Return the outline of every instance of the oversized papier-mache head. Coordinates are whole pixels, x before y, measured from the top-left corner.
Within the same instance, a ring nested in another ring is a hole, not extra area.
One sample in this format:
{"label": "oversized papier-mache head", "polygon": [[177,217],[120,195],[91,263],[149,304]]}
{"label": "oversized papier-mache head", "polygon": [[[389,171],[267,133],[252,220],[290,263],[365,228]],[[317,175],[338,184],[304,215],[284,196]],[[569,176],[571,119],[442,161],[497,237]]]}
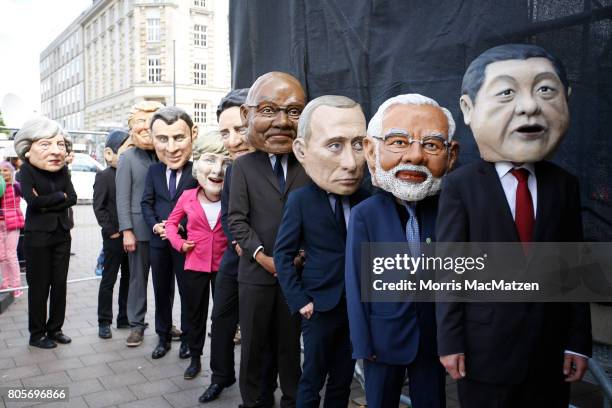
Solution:
{"label": "oversized papier-mache head", "polygon": [[363,151],[363,142],[366,132],[366,123],[364,115],[359,104],[347,97],[334,95],[327,95],[316,98],[307,104],[299,120],[298,129],[298,136],[293,143],[294,154],[314,183],[327,192],[342,195],[351,195],[360,187],[363,176],[365,165],[365,159]]}
{"label": "oversized papier-mache head", "polygon": [[396,198],[406,201],[419,201],[428,196],[437,194],[440,190],[442,177],[452,168],[458,154],[458,143],[452,140],[455,130],[455,123],[450,112],[432,99],[418,94],[406,94],[391,98],[384,102],[369,122],[366,138],[364,142],[365,155],[372,177],[373,184],[393,194]]}
{"label": "oversized papier-mache head", "polygon": [[274,154],[282,154],[292,152],[292,142],[296,137],[299,118],[306,104],[306,94],[298,79],[289,74],[281,72],[269,72],[257,78],[249,90],[246,101],[241,107],[240,112],[243,124],[247,127],[247,139],[250,145],[258,150]]}
{"label": "oversized papier-mache head", "polygon": [[20,159],[28,162],[34,167],[51,172],[56,172],[61,170],[66,164],[66,158],[72,149],[72,143],[69,133],[65,131],[59,123],[44,116],[39,116],[26,121],[16,134],[14,140],[14,147],[17,154]]}
{"label": "oversized papier-mache head", "polygon": [[213,130],[199,136],[194,145],[193,153],[194,161],[192,174],[202,188],[209,199],[220,196],[225,178],[226,169],[231,163],[230,155],[225,147],[219,131]]}
{"label": "oversized papier-mache head", "polygon": [[194,124],[191,118],[183,109],[176,107],[164,107],[155,112],[150,120],[150,125],[154,148],[158,159],[165,164],[169,168],[175,170],[182,169],[192,155],[193,143],[197,139],[198,129]]}
{"label": "oversized papier-mache head", "polygon": [[463,78],[460,102],[465,124],[471,128],[482,158],[490,162],[510,161],[516,163],[537,162],[552,155],[564,136],[569,124],[568,98],[570,91],[564,67],[560,61],[541,47],[525,44],[508,44],[492,48],[484,52],[470,64]]}
{"label": "oversized papier-mache head", "polygon": [[128,114],[128,126],[131,139],[135,146],[141,149],[150,151],[154,150],[153,143],[150,132],[150,119],[157,110],[164,107],[164,105],[157,101],[141,101],[132,106]]}

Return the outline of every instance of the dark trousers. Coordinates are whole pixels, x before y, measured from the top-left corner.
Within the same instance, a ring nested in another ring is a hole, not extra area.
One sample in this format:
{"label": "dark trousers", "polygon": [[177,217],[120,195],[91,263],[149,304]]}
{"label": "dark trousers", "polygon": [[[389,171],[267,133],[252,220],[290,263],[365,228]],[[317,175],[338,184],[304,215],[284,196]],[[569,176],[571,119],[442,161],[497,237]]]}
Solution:
{"label": "dark trousers", "polygon": [[445,375],[443,367],[439,362],[438,357],[431,353],[425,353],[419,352],[412,363],[408,365],[392,365],[364,360],[365,383],[367,404],[368,408],[377,408],[398,407],[406,373],[409,379],[409,394],[413,408],[442,408],[446,407],[445,390]]}
{"label": "dark trousers", "polygon": [[122,235],[115,239],[103,238],[103,249],[104,257],[102,277],[100,283],[98,297],[98,321],[99,325],[110,325],[113,319],[112,304],[113,291],[119,270],[121,267],[121,277],[119,287],[118,305],[117,324],[128,324],[129,322],[127,315],[127,299],[128,295],[130,274],[129,269],[128,255],[123,249]]}
{"label": "dark trousers", "polygon": [[[69,264],[71,241],[69,240],[41,247],[24,246],[26,261],[26,277],[28,285],[28,311],[30,339],[36,341],[45,335],[61,331],[65,317],[67,278]],[[49,301],[49,316],[47,321],[47,301]]]}
{"label": "dark trousers", "polygon": [[297,407],[320,407],[320,397],[319,393],[327,381],[324,403],[325,408],[346,408],[349,403],[350,388],[353,376],[355,362],[351,355],[352,351],[350,342],[348,318],[345,299],[331,311],[315,312],[309,320],[302,318],[302,331],[304,350],[304,358],[301,375],[298,387]]}
{"label": "dark trousers", "polygon": [[533,363],[528,372],[527,378],[518,384],[491,384],[473,380],[468,377],[457,382],[459,400],[461,408],[539,408],[543,407],[552,408],[565,408],[569,406],[570,384],[564,381],[561,364],[553,364],[548,367],[538,367]]}
{"label": "dark trousers", "polygon": [[278,284],[272,286],[254,285],[239,282],[239,317],[242,337],[240,373],[239,384],[244,407],[250,407],[255,406],[261,398],[262,380],[262,368],[265,364],[265,348],[271,344],[275,344],[274,354],[278,365],[278,372],[282,394],[281,407],[294,407],[296,403],[297,391],[297,385],[301,374],[300,363],[300,322],[298,317],[290,314],[286,301]]}
{"label": "dark trousers", "polygon": [[215,287],[215,297],[211,317],[212,321],[211,326],[211,356],[210,367],[212,372],[211,381],[213,383],[224,385],[235,382],[234,355],[234,338],[237,327],[239,314],[238,287],[238,283],[235,276],[221,271],[217,273]]}
{"label": "dark trousers", "polygon": [[169,247],[161,248],[150,246],[150,260],[153,279],[153,284],[156,310],[155,311],[155,330],[159,337],[171,341],[171,335],[170,333],[172,325],[172,308],[174,299],[175,279],[178,286],[181,303],[181,330],[183,333],[181,337],[181,341],[186,341],[189,330],[189,322],[187,308],[185,300],[184,263],[185,260],[184,255]]}
{"label": "dark trousers", "polygon": [[208,311],[210,291],[214,291],[216,272],[202,272],[186,270],[182,273],[184,274],[185,292],[181,302],[186,305],[190,328],[187,339],[192,357],[202,355],[206,335],[206,326]]}

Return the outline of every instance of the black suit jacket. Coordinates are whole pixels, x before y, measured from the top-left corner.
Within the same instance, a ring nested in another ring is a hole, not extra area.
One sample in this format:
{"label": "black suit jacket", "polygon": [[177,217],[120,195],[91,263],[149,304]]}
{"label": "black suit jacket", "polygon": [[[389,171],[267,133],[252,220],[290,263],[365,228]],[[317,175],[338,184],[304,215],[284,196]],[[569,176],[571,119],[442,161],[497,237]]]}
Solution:
{"label": "black suit jacket", "polygon": [[[198,186],[197,181],[193,178],[192,171],[192,162],[188,161],[183,168],[181,174],[174,197],[170,197],[168,186],[166,179],[166,165],[162,162],[151,165],[148,169],[145,182],[145,186],[141,202],[142,215],[145,222],[151,231],[150,246],[160,248],[171,248],[167,240],[162,240],[159,235],[152,233],[152,229],[154,225],[167,219],[174,208],[178,199],[184,190],[194,188]],[[184,219],[182,222],[184,228],[186,222]]]}
{"label": "black suit jacket", "polygon": [[268,153],[258,151],[239,157],[232,166],[232,174],[228,218],[230,230],[236,240],[242,248],[243,254],[239,263],[238,282],[265,285],[275,285],[277,280],[254,260],[253,255],[258,246],[263,246],[264,255],[272,256],[277,232],[281,221],[283,208],[289,192],[307,184],[310,179],[292,153],[288,154],[288,159],[285,191],[281,193],[269,159]]}
{"label": "black suit jacket", "polygon": [[232,166],[230,164],[226,170],[221,197],[221,221],[223,230],[227,238],[228,246],[223,255],[219,268],[219,273],[227,274],[235,279],[237,279],[239,261],[239,257],[235,249],[235,245],[233,244],[234,238],[229,228],[228,219],[229,202],[230,196]]}
{"label": "black suit jacket", "polygon": [[77,197],[66,166],[57,172],[49,172],[32,166],[26,160],[20,168],[20,178],[22,195],[28,204],[25,219],[25,232],[52,232],[60,228],[68,232],[73,225],[70,219],[68,209],[77,203]]}
{"label": "black suit jacket", "polygon": [[96,174],[93,189],[93,209],[98,223],[102,228],[102,237],[108,240],[112,234],[119,232],[119,227],[116,203],[116,185],[115,181],[116,173],[116,169],[109,165],[106,169]]}
{"label": "black suit jacket", "polygon": [[[561,373],[564,351],[568,350],[591,356],[591,325],[588,305],[580,303],[441,303],[437,305],[438,349],[440,355],[465,353],[467,376],[481,382],[513,384],[523,381],[531,363],[549,368],[554,375]],[[437,239],[442,242],[520,242],[513,218],[494,164],[481,161],[466,165],[446,176],[441,194],[437,224]],[[537,209],[533,242],[574,242],[582,240],[582,231],[578,183],[576,178],[554,164],[543,161],[535,164],[537,187]]]}
{"label": "black suit jacket", "polygon": [[[341,231],[330,204],[328,193],[312,183],[289,194],[274,249],[274,258],[279,281],[292,313],[298,313],[301,308],[312,301],[315,311],[328,311],[337,306],[344,295],[345,281],[344,277],[346,237]],[[292,262],[301,248],[305,250],[308,260],[300,274]],[[351,208],[369,196],[365,190],[359,190],[348,198]]]}

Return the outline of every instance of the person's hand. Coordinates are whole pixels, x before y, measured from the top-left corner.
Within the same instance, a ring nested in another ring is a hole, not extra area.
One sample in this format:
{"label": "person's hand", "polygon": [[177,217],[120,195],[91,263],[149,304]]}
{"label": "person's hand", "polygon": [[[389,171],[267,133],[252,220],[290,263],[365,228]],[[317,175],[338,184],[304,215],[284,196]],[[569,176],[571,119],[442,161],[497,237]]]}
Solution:
{"label": "person's hand", "polygon": [[293,264],[297,269],[300,269],[304,267],[306,261],[305,256],[305,251],[301,249],[298,254],[294,259]]}
{"label": "person's hand", "polygon": [[195,246],[195,242],[190,240],[186,240],[182,245],[181,250],[183,253],[187,253],[193,250]]}
{"label": "person's hand", "polygon": [[303,318],[304,317],[306,319],[310,319],[314,311],[314,306],[313,302],[311,302],[306,305],[302,307],[299,311]]}
{"label": "person's hand", "polygon": [[453,354],[445,356],[440,357],[440,361],[441,363],[452,378],[456,380],[466,377],[465,362],[465,355],[461,353],[462,354]]}
{"label": "person's hand", "polygon": [[263,251],[260,250],[257,254],[255,258],[256,261],[268,272],[275,277],[277,277],[277,274],[274,263],[273,258],[264,254]]}
{"label": "person's hand", "polygon": [[119,238],[121,234],[118,232],[115,233],[111,235],[110,236],[111,239],[114,239]]}
{"label": "person's hand", "polygon": [[166,220],[162,220],[162,222],[154,225],[154,230],[155,234],[159,235],[162,240],[163,240],[167,239],[165,226]]}
{"label": "person's hand", "polygon": [[243,252],[239,244],[235,241],[232,242],[232,243],[234,246],[234,248],[238,256],[242,256],[243,254]]}
{"label": "person's hand", "polygon": [[123,243],[124,251],[127,252],[134,252],[136,249],[136,238],[132,230],[125,230],[123,233]]}
{"label": "person's hand", "polygon": [[37,191],[33,188],[32,189],[33,195],[37,197],[38,195]]}
{"label": "person's hand", "polygon": [[375,362],[377,357],[375,357],[377,356],[373,354],[372,356],[371,354],[371,356],[366,359],[371,362]]}
{"label": "person's hand", "polygon": [[563,370],[564,375],[566,376],[565,381],[568,382],[575,382],[581,380],[586,372],[588,365],[588,359],[582,356],[577,355],[569,353],[565,353],[564,359]]}

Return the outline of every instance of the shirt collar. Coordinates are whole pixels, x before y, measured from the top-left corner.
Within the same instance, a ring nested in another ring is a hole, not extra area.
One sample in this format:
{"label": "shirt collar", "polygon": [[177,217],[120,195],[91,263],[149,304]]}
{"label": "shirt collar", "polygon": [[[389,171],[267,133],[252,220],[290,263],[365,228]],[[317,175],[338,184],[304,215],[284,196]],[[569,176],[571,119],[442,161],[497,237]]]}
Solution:
{"label": "shirt collar", "polygon": [[513,163],[506,161],[496,162],[495,167],[497,174],[500,179],[510,172],[513,168],[524,168],[529,171],[530,175],[535,176],[535,167],[534,163],[524,163],[523,165],[516,167]]}

